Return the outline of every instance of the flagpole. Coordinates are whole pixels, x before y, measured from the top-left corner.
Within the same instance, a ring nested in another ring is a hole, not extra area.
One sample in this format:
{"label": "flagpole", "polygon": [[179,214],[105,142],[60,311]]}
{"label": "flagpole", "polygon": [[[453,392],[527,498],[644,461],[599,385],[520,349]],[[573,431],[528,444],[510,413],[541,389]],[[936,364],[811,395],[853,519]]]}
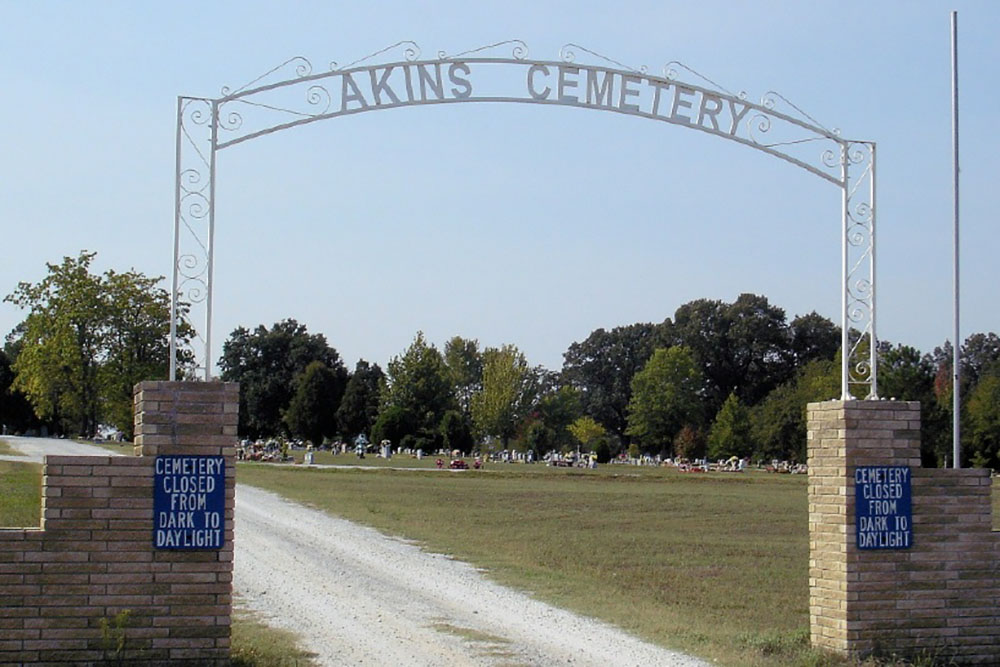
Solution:
{"label": "flagpole", "polygon": [[954,202],[953,274],[954,296],[953,362],[953,468],[961,468],[960,443],[960,380],[961,376],[960,363],[960,352],[961,346],[959,317],[960,313],[959,284],[960,279],[959,266],[959,123],[958,78],[957,25],[957,11],[951,11],[952,78],[952,106]]}

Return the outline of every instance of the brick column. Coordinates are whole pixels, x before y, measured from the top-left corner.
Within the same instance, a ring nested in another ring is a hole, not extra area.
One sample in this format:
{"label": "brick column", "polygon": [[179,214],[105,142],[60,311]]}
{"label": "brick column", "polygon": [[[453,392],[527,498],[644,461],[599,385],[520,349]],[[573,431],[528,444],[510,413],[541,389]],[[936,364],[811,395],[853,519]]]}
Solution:
{"label": "brick column", "polygon": [[[1000,664],[1000,589],[997,558],[1000,553],[1000,534],[991,531],[990,478],[988,470],[920,469],[920,414],[918,402],[872,401],[830,401],[808,405],[809,520],[810,536],[810,625],[813,645],[856,658],[876,653],[953,659],[958,664]],[[859,550],[856,545],[854,472],[858,466],[910,466],[912,474],[913,545],[906,549]]]}
{"label": "brick column", "polygon": [[156,598],[162,606],[154,611],[153,626],[168,629],[167,636],[153,639],[150,648],[153,654],[165,648],[171,661],[196,661],[200,664],[229,664],[232,599],[233,546],[233,524],[235,493],[235,454],[237,438],[239,387],[237,383],[156,381],[137,384],[135,392],[135,449],[138,456],[174,455],[225,456],[225,509],[224,544],[221,550],[193,551],[153,550],[153,584],[167,593]]}

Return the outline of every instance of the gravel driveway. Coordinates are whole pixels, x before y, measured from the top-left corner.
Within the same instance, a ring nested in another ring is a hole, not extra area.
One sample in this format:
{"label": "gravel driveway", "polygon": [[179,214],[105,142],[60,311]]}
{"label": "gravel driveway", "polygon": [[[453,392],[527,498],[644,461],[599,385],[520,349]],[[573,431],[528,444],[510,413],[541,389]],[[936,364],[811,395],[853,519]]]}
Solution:
{"label": "gravel driveway", "polygon": [[300,633],[304,648],[316,654],[323,665],[556,665],[705,665],[699,660],[641,641],[613,627],[553,607],[493,583],[469,565],[438,554],[427,553],[403,540],[387,537],[373,530],[287,501],[276,495],[253,487],[237,485],[234,588],[247,607],[260,613],[271,624]]}

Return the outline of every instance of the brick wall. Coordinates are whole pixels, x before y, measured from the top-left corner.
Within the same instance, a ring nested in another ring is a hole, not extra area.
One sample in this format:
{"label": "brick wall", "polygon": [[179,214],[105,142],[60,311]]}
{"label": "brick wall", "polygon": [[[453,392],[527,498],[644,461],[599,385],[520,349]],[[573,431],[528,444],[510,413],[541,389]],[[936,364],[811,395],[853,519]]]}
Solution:
{"label": "brick wall", "polygon": [[[136,386],[136,457],[46,456],[43,483],[43,517],[40,529],[0,530],[0,663],[97,663],[112,657],[123,657],[128,663],[221,665],[229,662],[233,543],[232,521],[235,492],[235,448],[238,407],[238,384],[147,382]],[[220,550],[174,551],[153,548],[153,463],[155,454],[224,455],[226,473],[224,547]],[[128,609],[124,653],[116,655],[116,615]],[[102,621],[111,629],[102,632]]]}
{"label": "brick wall", "polygon": [[[809,441],[810,616],[812,644],[859,658],[873,653],[951,658],[962,664],[1000,664],[1000,533],[992,531],[991,482],[988,470],[920,469],[920,415],[918,402],[872,401],[829,401],[808,405]],[[899,550],[861,550],[856,547],[854,469],[872,465],[911,466],[912,473],[913,547]]]}

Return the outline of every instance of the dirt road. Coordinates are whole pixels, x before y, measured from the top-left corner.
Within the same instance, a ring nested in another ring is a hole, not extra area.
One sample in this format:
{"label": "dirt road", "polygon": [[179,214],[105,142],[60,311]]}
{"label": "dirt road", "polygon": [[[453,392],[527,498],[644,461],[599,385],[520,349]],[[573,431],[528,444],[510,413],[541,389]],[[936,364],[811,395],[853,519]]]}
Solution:
{"label": "dirt road", "polygon": [[540,603],[526,595],[491,583],[479,572],[467,564],[421,550],[401,540],[385,537],[376,531],[299,506],[261,489],[239,485],[237,491],[236,524],[235,587],[247,606],[261,613],[271,623],[303,634],[303,644],[326,665],[594,665],[659,665],[696,666],[704,662],[635,639],[616,628]]}

